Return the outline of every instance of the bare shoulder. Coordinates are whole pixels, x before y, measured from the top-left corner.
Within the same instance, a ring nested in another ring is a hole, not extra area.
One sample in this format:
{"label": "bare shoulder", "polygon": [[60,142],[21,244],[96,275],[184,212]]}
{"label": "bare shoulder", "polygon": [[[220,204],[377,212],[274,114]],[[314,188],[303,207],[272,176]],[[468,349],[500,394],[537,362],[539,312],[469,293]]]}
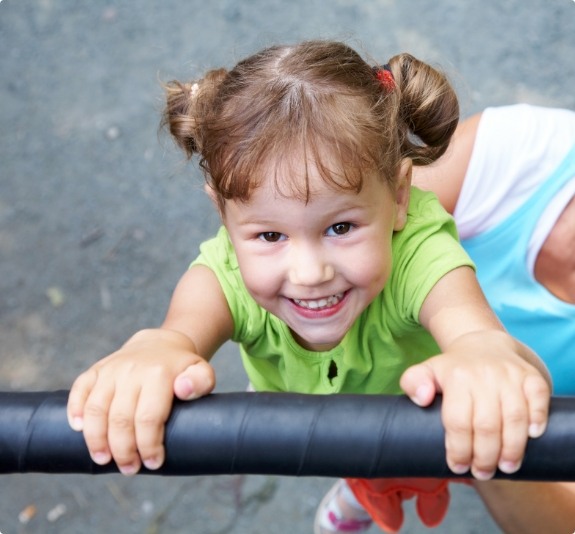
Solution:
{"label": "bare shoulder", "polygon": [[194,265],[183,274],[174,291],[165,320],[162,327],[179,331],[189,336],[195,343],[199,353],[205,357],[210,357],[223,343],[231,338],[234,326],[233,319],[221,286],[214,272],[206,266],[200,265]]}
{"label": "bare shoulder", "polygon": [[456,206],[472,153],[481,116],[480,112],[465,120],[459,125],[445,154],[438,160],[432,164],[424,167],[413,167],[413,185],[425,190],[435,192],[444,208],[452,214]]}

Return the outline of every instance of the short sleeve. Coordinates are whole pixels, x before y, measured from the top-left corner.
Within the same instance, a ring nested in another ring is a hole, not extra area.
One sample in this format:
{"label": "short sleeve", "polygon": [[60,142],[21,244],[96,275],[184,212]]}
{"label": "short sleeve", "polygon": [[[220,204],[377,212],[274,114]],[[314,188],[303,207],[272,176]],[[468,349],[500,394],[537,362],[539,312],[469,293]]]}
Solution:
{"label": "short sleeve", "polygon": [[252,298],[243,282],[234,250],[225,227],[222,226],[215,237],[205,242],[200,245],[200,254],[190,265],[203,265],[211,269],[217,277],[226,298],[234,323],[234,334],[232,339],[237,342],[241,342],[249,337],[249,332],[255,331],[255,325],[264,321],[264,311]]}
{"label": "short sleeve", "polygon": [[459,242],[454,220],[441,206],[435,194],[412,188],[408,219],[404,229],[395,234],[393,240],[393,265],[391,277],[386,288],[389,287],[397,309],[405,321],[419,325],[419,316],[422,305],[430,291],[445,274],[457,268],[464,266],[475,268],[474,264]]}

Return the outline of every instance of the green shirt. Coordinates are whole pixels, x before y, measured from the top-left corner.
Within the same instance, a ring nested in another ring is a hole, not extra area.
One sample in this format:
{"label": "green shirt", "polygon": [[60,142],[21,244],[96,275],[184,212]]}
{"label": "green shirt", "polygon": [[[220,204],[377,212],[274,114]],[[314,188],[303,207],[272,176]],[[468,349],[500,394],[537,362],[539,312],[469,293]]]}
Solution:
{"label": "green shirt", "polygon": [[257,304],[249,294],[242,280],[234,251],[225,228],[221,228],[216,237],[201,244],[200,255],[193,263],[208,266],[216,274],[227,300],[234,322],[233,340],[239,343],[245,369],[256,391],[280,391],[323,394],[332,393],[345,393],[400,394],[399,379],[405,369],[439,352],[437,345],[430,334],[420,325],[418,318],[422,304],[431,289],[444,274],[460,266],[473,264],[459,243],[453,220],[441,207],[435,195],[412,188],[407,221],[404,229],[395,233],[392,240],[393,266],[389,280],[382,291],[360,315],[338,346],[326,352],[311,352],[301,347],[295,340],[286,324]]}

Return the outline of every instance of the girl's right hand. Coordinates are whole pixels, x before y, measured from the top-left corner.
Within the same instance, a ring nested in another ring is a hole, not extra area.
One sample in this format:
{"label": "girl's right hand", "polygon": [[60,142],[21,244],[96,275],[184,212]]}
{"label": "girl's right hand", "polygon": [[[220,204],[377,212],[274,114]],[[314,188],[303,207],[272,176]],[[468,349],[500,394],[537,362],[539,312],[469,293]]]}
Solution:
{"label": "girl's right hand", "polygon": [[164,427],[171,411],[174,395],[183,400],[190,400],[209,394],[215,386],[215,374],[211,365],[197,354],[193,343],[186,335],[172,330],[160,329],[139,331],[119,350],[98,362],[77,378],[71,389],[68,401],[67,414],[70,426],[77,431],[83,431],[88,449],[94,462],[103,466],[113,459],[123,474],[130,475],[137,473],[143,463],[149,469],[158,469],[164,461]]}

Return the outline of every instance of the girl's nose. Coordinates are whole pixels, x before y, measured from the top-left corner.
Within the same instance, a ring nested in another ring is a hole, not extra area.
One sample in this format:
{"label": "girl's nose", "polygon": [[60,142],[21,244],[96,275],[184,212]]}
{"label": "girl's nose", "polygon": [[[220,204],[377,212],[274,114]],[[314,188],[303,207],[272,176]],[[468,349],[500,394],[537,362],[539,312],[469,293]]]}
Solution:
{"label": "girl's nose", "polygon": [[331,263],[324,258],[319,247],[305,246],[294,247],[290,256],[290,261],[289,280],[293,285],[312,286],[319,285],[328,281],[334,277],[335,271]]}

